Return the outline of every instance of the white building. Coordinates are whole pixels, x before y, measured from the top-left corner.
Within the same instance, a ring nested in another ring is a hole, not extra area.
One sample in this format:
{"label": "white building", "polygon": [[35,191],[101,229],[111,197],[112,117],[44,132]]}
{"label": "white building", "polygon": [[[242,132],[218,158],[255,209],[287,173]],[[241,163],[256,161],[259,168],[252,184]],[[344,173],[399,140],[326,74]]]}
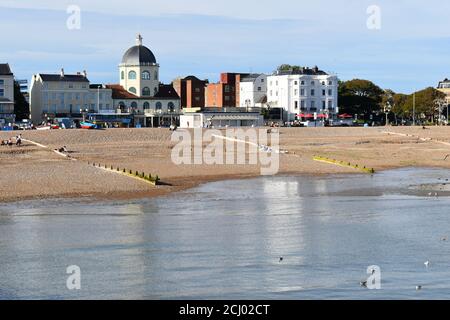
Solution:
{"label": "white building", "polygon": [[247,108],[262,107],[262,104],[265,100],[267,92],[267,75],[263,74],[249,74],[241,77],[240,82],[240,91],[239,98],[240,96],[239,106],[242,108]]}
{"label": "white building", "polygon": [[239,111],[233,108],[235,111],[226,110],[222,111],[213,111],[191,112],[186,112],[180,116],[180,128],[207,128],[205,127],[214,128],[239,127],[259,127],[264,125],[264,117],[258,112],[245,112]]}
{"label": "white building", "polygon": [[14,108],[14,76],[8,64],[0,64],[0,128],[11,123],[11,124],[15,121]]}
{"label": "white building", "polygon": [[293,121],[300,118],[307,119],[314,115],[319,118],[335,118],[338,112],[338,80],[337,76],[328,74],[315,67],[313,68],[301,68],[297,70],[282,71],[278,71],[273,75],[267,77],[267,105],[271,108],[283,108],[285,112],[284,121]]}

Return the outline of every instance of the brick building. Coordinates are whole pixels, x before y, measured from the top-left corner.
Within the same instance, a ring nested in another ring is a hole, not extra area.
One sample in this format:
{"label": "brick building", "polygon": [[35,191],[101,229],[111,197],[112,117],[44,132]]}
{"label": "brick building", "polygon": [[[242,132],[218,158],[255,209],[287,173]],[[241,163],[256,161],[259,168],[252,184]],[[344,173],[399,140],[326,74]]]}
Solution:
{"label": "brick building", "polygon": [[174,80],[172,84],[175,90],[181,98],[181,104],[182,108],[201,108],[205,107],[205,89],[208,84],[208,80],[201,80],[194,76],[189,76],[185,78],[181,78]]}
{"label": "brick building", "polygon": [[206,100],[206,107],[226,108],[235,107],[239,107],[240,101],[240,87],[241,77],[247,76],[249,74],[231,73],[222,73],[219,82],[207,85],[205,94]]}

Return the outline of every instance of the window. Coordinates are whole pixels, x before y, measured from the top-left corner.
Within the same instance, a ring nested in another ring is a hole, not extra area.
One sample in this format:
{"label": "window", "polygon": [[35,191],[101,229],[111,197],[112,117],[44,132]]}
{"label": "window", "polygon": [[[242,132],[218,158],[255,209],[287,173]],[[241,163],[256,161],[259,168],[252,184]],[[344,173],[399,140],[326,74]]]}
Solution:
{"label": "window", "polygon": [[298,85],[298,82],[296,81],[294,81],[294,85]]}
{"label": "window", "polygon": [[146,110],[150,109],[150,104],[148,102],[144,102],[143,106],[144,110]]}
{"label": "window", "polygon": [[155,71],[155,77],[154,75],[155,80],[158,80],[158,71]]}
{"label": "window", "polygon": [[329,109],[333,109],[333,102],[332,101],[328,101],[328,107]]}
{"label": "window", "polygon": [[296,89],[294,89],[294,95],[298,95],[298,90]]}
{"label": "window", "polygon": [[169,102],[168,105],[169,112],[174,112],[175,108],[175,106],[173,102]]}
{"label": "window", "polygon": [[137,109],[138,106],[136,102],[132,102],[131,104],[131,108],[133,109]]}
{"label": "window", "polygon": [[315,108],[315,101],[311,101],[311,107],[312,109]]}
{"label": "window", "polygon": [[295,101],[294,106],[294,107],[297,111],[298,107],[298,101]]}
{"label": "window", "polygon": [[262,89],[263,88],[259,87],[256,89],[260,92]]}
{"label": "window", "polygon": [[150,88],[146,87],[144,87],[142,91],[142,95],[145,96],[150,96],[151,93]]}
{"label": "window", "polygon": [[150,72],[146,71],[143,71],[142,74],[142,80],[151,80],[151,77]]}
{"label": "window", "polygon": [[3,86],[4,84],[4,80],[2,79],[0,79],[0,86]]}
{"label": "window", "polygon": [[128,79],[131,80],[135,80],[137,77],[137,75],[135,71],[130,71],[128,75]]}
{"label": "window", "polygon": [[322,81],[322,85],[325,86],[325,81]]}
{"label": "window", "polygon": [[224,89],[225,92],[228,93],[230,92],[230,86],[228,85],[226,85]]}
{"label": "window", "polygon": [[313,81],[311,81],[311,85],[314,86],[315,84],[315,82]]}
{"label": "window", "polygon": [[157,102],[156,105],[156,110],[162,110],[162,103],[161,102]]}
{"label": "window", "polygon": [[326,108],[326,101],[322,101],[322,109],[325,110]]}
{"label": "window", "polygon": [[305,85],[305,81],[301,81],[301,85]]}
{"label": "window", "polygon": [[329,81],[328,84],[331,85],[334,83],[331,81]]}
{"label": "window", "polygon": [[301,103],[301,109],[304,110],[305,106],[305,101],[303,100],[302,99],[300,105]]}
{"label": "window", "polygon": [[125,75],[124,71],[121,71],[121,79],[124,80],[125,79]]}
{"label": "window", "polygon": [[68,87],[71,89],[74,87],[72,83],[69,83]]}
{"label": "window", "polygon": [[273,91],[271,90],[270,92],[270,96],[273,96]]}
{"label": "window", "polygon": [[230,101],[230,96],[225,96],[224,99],[226,101]]}
{"label": "window", "polygon": [[195,88],[195,92],[198,93],[202,92],[201,91],[200,88],[196,87],[198,88]]}
{"label": "window", "polygon": [[300,95],[303,96],[305,96],[305,89],[301,89],[300,91]]}
{"label": "window", "polygon": [[326,90],[322,90],[322,96],[326,96]]}
{"label": "window", "polygon": [[130,87],[128,91],[134,94],[138,93],[137,92],[136,88],[132,87]]}
{"label": "window", "polygon": [[265,81],[265,79],[261,79],[261,83],[264,83]]}
{"label": "window", "polygon": [[0,90],[0,97],[4,97],[4,90],[2,87]]}
{"label": "window", "polygon": [[196,96],[198,97],[195,97],[195,101],[199,102],[201,100],[200,97]]}
{"label": "window", "polygon": [[328,95],[331,96],[332,96],[332,91],[333,93],[332,89],[329,89],[328,91]]}
{"label": "window", "polygon": [[311,89],[311,96],[315,96],[315,90],[313,89]]}

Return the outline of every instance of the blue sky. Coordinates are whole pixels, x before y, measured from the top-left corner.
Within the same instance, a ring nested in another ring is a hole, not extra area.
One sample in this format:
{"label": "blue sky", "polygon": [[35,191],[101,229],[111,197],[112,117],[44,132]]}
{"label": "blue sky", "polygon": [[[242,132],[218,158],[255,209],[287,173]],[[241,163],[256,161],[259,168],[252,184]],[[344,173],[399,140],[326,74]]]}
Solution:
{"label": "blue sky", "polygon": [[[429,86],[436,86],[439,80],[450,76],[450,22],[448,18],[450,3],[441,1],[391,0],[318,0],[312,1],[296,0],[230,0],[226,1],[184,0],[130,0],[126,1],[60,0],[0,0],[0,26],[2,33],[0,52],[0,62],[9,62],[17,77],[30,79],[32,74],[40,72],[56,73],[62,67],[70,73],[87,69],[91,82],[118,83],[118,65],[125,50],[134,44],[136,33],[142,33],[145,44],[154,52],[161,67],[162,81],[169,82],[177,76],[194,75],[217,82],[220,72],[271,72],[282,63],[310,66],[318,65],[321,69],[335,73],[343,80],[358,78],[370,79],[382,87],[406,93]],[[69,4],[77,4],[81,10],[81,30],[68,30],[65,23],[69,16],[66,11]],[[366,9],[371,5],[378,5],[381,10],[381,30],[369,30],[365,24],[369,16]]]}

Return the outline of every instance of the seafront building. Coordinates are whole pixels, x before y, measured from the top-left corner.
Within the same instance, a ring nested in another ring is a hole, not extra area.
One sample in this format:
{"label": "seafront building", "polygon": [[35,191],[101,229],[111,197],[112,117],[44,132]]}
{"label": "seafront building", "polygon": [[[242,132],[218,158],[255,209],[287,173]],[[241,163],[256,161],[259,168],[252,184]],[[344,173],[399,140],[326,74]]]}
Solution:
{"label": "seafront building", "polygon": [[240,88],[241,78],[249,75],[250,74],[230,73],[222,73],[220,76],[220,80],[216,83],[212,83],[208,84],[205,91],[206,101],[205,103],[206,107],[219,108],[230,108],[239,107],[240,103]]}
{"label": "seafront building", "polygon": [[337,76],[329,74],[321,70],[317,67],[312,68],[302,68],[291,70],[278,70],[272,75],[267,77],[267,108],[282,108],[284,112],[283,118],[287,121],[302,120],[314,118],[331,119],[335,118],[338,112],[338,80]]}
{"label": "seafront building", "polygon": [[209,82],[208,80],[202,80],[192,75],[187,77],[175,79],[172,83],[173,87],[181,98],[181,108],[201,108],[205,107],[205,89]]}
{"label": "seafront building", "polygon": [[450,105],[450,80],[446,78],[442,81],[440,81],[438,85],[437,90],[445,94],[446,96],[446,101],[447,105]]}
{"label": "seafront building", "polygon": [[249,108],[262,108],[267,101],[267,75],[263,74],[251,74],[242,76],[241,75],[240,82],[239,107],[248,109]]}
{"label": "seafront building", "polygon": [[143,45],[143,39],[139,34],[135,45],[126,51],[119,66],[119,84],[91,84],[86,72],[74,74],[66,74],[62,68],[60,74],[37,74],[32,77],[30,89],[30,103],[32,120],[35,124],[52,119],[68,118],[75,121],[88,120],[95,121],[99,124],[122,126],[158,126],[162,124],[170,124],[179,117],[181,107],[180,98],[171,85],[161,84],[159,80],[159,65],[152,51]]}
{"label": "seafront building", "polygon": [[12,124],[15,120],[14,109],[14,76],[10,68],[9,64],[0,64],[0,128],[6,125]]}

